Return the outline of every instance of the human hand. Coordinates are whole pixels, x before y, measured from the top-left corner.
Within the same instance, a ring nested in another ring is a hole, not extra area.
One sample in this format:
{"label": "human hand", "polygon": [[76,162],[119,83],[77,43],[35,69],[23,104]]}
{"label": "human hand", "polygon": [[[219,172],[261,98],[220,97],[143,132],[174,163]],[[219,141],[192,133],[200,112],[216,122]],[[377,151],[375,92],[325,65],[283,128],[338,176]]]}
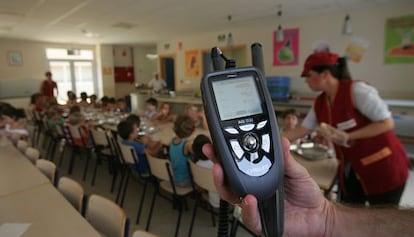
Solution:
{"label": "human hand", "polygon": [[326,123],[321,123],[319,131],[322,136],[323,136],[334,143],[343,146],[347,147],[351,146],[348,144],[349,137],[348,133],[345,132],[330,125]]}
{"label": "human hand", "polygon": [[[296,162],[291,155],[289,149],[289,143],[286,138],[282,138],[283,151],[285,163],[284,176],[285,205],[284,216],[285,220],[284,227],[284,236],[324,236],[332,223],[330,219],[333,206],[328,200],[324,198],[318,186],[310,176],[306,169]],[[261,233],[262,231],[259,212],[257,206],[257,199],[251,194],[246,195],[240,204],[240,198],[233,193],[225,182],[224,175],[221,165],[217,162],[212,145],[207,144],[203,146],[203,153],[215,163],[213,172],[215,185],[222,199],[233,204],[239,204],[242,209],[241,216],[244,224],[256,233]]]}

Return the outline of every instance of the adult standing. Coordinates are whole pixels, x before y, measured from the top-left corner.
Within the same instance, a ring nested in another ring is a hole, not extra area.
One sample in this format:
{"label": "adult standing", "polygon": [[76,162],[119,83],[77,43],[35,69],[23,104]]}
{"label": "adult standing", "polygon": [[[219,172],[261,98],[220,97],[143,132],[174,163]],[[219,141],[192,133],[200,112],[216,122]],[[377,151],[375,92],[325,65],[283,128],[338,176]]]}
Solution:
{"label": "adult standing", "polygon": [[311,90],[321,92],[315,101],[312,108],[308,113],[301,126],[284,134],[292,141],[318,129],[323,135],[334,143],[336,155],[339,160],[339,166],[338,170],[340,187],[342,192],[341,199],[344,202],[363,205],[368,201],[370,205],[398,205],[408,177],[408,160],[405,150],[393,131],[394,123],[387,105],[380,97],[377,90],[363,81],[352,81],[349,73],[346,60],[333,53],[327,52],[317,52],[310,55],[306,60],[302,74]]}
{"label": "adult standing", "polygon": [[[48,71],[45,73],[46,79],[42,81],[40,88],[40,93],[48,99],[52,98],[56,98],[58,94],[58,90],[57,83],[53,80],[52,79],[52,73],[49,71]],[[56,89],[56,93],[55,95],[55,91]]]}
{"label": "adult standing", "polygon": [[153,78],[148,82],[148,87],[152,88],[153,92],[155,93],[159,93],[167,86],[165,81],[164,79],[160,77],[159,73],[155,73]]}

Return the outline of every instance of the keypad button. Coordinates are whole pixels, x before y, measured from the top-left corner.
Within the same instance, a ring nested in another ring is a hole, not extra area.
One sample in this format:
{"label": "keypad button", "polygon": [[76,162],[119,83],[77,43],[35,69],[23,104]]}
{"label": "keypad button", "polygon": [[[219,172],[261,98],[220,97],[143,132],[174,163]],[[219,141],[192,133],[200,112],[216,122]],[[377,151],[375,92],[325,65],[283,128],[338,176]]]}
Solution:
{"label": "keypad button", "polygon": [[250,153],[250,158],[251,162],[254,162],[257,158],[258,160],[259,156],[257,152],[252,152],[254,153]]}
{"label": "keypad button", "polygon": [[259,122],[257,125],[257,129],[261,129],[266,125],[267,121],[268,120],[266,120]]}
{"label": "keypad button", "polygon": [[247,131],[245,132],[250,131],[255,127],[255,124],[245,124],[238,127],[243,131]]}
{"label": "keypad button", "polygon": [[244,151],[241,147],[238,141],[236,140],[230,140],[230,143],[233,150],[237,157],[240,159],[242,158],[244,154]]}
{"label": "keypad button", "polygon": [[228,127],[223,129],[225,130],[225,131],[231,134],[239,134],[238,130],[232,127]]}
{"label": "keypad button", "polygon": [[265,152],[269,153],[270,151],[270,138],[269,134],[266,134],[262,135],[262,148]]}

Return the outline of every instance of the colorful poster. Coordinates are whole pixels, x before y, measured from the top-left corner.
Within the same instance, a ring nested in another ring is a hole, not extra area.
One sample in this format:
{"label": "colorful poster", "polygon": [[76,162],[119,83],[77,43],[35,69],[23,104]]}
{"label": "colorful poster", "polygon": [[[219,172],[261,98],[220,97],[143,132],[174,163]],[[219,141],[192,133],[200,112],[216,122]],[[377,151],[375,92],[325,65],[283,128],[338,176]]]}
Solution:
{"label": "colorful poster", "polygon": [[276,31],[274,31],[273,36],[273,47],[274,45],[273,54],[273,65],[276,66],[294,65],[298,65],[299,55],[299,27],[294,29],[283,29],[284,35],[284,39],[281,43],[276,41]]}
{"label": "colorful poster", "polygon": [[185,76],[190,77],[198,77],[200,74],[199,51],[197,50],[189,50],[185,52]]}
{"label": "colorful poster", "polygon": [[384,63],[388,64],[403,63],[414,63],[414,15],[409,15],[393,18],[387,19],[385,29],[385,34]]}

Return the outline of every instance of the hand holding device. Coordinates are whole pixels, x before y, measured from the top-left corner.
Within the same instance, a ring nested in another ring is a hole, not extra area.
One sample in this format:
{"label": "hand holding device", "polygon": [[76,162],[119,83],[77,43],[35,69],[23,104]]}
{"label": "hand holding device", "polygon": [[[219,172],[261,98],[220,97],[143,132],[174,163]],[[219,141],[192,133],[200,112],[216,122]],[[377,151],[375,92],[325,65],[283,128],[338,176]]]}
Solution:
{"label": "hand holding device", "polygon": [[283,231],[283,194],[281,190],[283,185],[283,159],[279,137],[279,132],[273,106],[262,75],[255,67],[248,67],[214,72],[207,75],[203,78],[201,85],[202,97],[210,132],[214,146],[224,170],[226,179],[233,192],[242,197],[248,194],[253,194],[259,200],[259,208],[266,237],[270,236],[267,231],[273,236],[280,236]]}

